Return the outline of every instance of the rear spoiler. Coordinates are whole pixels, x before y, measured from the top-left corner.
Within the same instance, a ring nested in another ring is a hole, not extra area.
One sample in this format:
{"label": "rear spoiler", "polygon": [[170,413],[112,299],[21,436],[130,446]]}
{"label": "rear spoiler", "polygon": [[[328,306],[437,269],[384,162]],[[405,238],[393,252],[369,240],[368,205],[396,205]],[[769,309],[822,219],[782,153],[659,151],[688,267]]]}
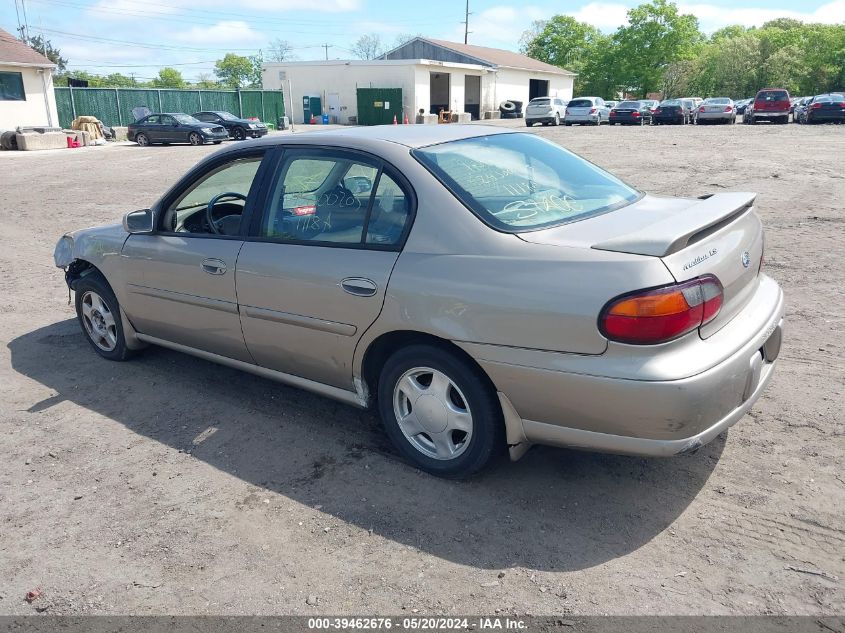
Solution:
{"label": "rear spoiler", "polygon": [[646,225],[640,230],[592,245],[593,249],[662,257],[675,253],[698,241],[739,217],[752,207],[757,194],[746,192],[723,192],[704,197],[683,210],[653,224]]}

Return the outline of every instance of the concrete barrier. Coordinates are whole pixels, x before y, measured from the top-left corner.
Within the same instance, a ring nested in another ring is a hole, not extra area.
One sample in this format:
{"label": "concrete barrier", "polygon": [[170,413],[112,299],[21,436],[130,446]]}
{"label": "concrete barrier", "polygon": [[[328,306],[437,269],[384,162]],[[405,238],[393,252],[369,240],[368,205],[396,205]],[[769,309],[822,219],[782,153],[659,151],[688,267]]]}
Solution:
{"label": "concrete barrier", "polygon": [[438,124],[438,116],[434,114],[425,114],[423,115],[416,115],[416,124]]}
{"label": "concrete barrier", "polygon": [[471,122],[471,114],[466,112],[453,112],[451,116],[451,122],[456,123],[467,123]]}
{"label": "concrete barrier", "polygon": [[51,132],[46,134],[32,133],[20,133],[16,134],[17,145],[19,150],[28,151],[65,148],[67,147],[67,134],[60,132]]}
{"label": "concrete barrier", "polygon": [[501,114],[499,110],[496,110],[492,111],[486,111],[483,113],[483,117],[485,120],[492,119],[499,119],[501,118]]}

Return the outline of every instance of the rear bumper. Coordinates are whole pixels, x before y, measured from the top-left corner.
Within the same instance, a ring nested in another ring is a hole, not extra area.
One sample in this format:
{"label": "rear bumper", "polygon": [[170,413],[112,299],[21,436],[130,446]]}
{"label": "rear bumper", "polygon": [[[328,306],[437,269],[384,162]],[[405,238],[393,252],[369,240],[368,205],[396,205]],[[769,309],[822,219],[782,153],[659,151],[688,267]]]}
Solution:
{"label": "rear bumper", "polygon": [[600,115],[597,112],[596,114],[576,115],[572,115],[570,114],[565,116],[565,122],[570,123],[594,123],[598,120]]}
{"label": "rear bumper", "polygon": [[762,119],[771,118],[782,118],[790,116],[788,111],[753,111],[752,114],[754,118]]}
{"label": "rear bumper", "polygon": [[554,113],[535,114],[525,113],[525,121],[535,123],[535,122],[546,123],[555,122],[555,117]]}
{"label": "rear bumper", "polygon": [[653,123],[674,123],[683,122],[686,118],[684,114],[678,113],[680,114],[666,115],[653,115]]}
{"label": "rear bumper", "polygon": [[737,115],[733,112],[715,112],[711,113],[705,112],[699,112],[696,118],[700,121],[712,121],[721,120],[728,121],[733,119]]}
{"label": "rear bumper", "polygon": [[[500,356],[491,361],[477,345],[467,348],[491,378],[513,414],[508,422],[508,440],[511,445],[543,444],[633,455],[664,456],[692,450],[706,443],[734,424],[752,407],[771,379],[780,348],[784,305],[782,291],[772,279],[764,278],[745,311],[708,339],[693,342],[697,347],[730,347],[730,352],[713,365],[691,375],[683,364],[685,353],[668,364],[683,378],[653,380],[644,368],[631,378],[553,370],[562,354],[548,353],[543,367],[521,365],[520,350],[510,350],[511,363]],[[582,357],[592,371],[601,359]],[[566,361],[573,368],[571,355]]]}
{"label": "rear bumper", "polygon": [[612,116],[608,119],[609,123],[614,124],[622,124],[641,125],[644,121],[649,123],[652,117],[646,116],[633,117],[631,116],[616,116]]}

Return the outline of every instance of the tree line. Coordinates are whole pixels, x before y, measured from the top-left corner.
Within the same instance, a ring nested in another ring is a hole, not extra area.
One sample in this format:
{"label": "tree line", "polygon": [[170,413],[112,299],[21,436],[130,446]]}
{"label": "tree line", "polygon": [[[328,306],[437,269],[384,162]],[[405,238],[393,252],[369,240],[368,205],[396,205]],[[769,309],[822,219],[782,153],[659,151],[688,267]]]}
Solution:
{"label": "tree line", "polygon": [[[21,39],[30,46],[42,53],[56,64],[56,85],[61,86],[69,78],[88,82],[88,87],[184,89],[230,89],[262,87],[262,66],[267,62],[296,61],[295,48],[289,41],[277,38],[273,40],[267,48],[249,56],[227,53],[215,62],[213,73],[202,73],[193,81],[187,80],[179,69],[172,67],[164,67],[159,70],[157,76],[152,78],[140,78],[135,75],[117,72],[106,74],[101,74],[67,68],[69,61],[51,42],[40,35],[27,36],[22,32]],[[386,46],[377,34],[365,34],[344,50],[361,59],[374,59],[390,49],[398,46],[417,36],[410,34],[400,34],[395,37],[392,47]]]}
{"label": "tree line", "polygon": [[620,94],[637,98],[658,94],[666,98],[682,96],[725,96],[737,99],[752,96],[762,87],[782,87],[797,95],[809,95],[845,89],[845,25],[805,23],[795,19],[781,18],[767,22],[760,27],[728,26],[708,35],[703,33],[695,16],[681,13],[676,4],[667,0],[654,0],[627,11],[628,23],[609,34],[566,15],[557,15],[548,20],[534,22],[521,38],[521,51],[531,57],[578,73],[574,93],[612,98]]}

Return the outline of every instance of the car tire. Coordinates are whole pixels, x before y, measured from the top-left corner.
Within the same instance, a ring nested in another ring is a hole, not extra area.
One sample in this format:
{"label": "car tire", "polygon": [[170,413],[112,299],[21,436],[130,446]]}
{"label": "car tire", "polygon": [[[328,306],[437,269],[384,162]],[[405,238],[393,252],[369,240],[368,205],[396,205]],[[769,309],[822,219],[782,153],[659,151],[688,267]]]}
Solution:
{"label": "car tire", "polygon": [[90,345],[103,358],[115,361],[125,361],[135,353],[126,346],[119,304],[110,286],[100,273],[95,272],[82,277],[75,285],[75,306],[80,326]]}
{"label": "car tire", "polygon": [[558,113],[555,114],[554,122],[554,126],[560,126],[561,121],[560,118],[560,114]]}
{"label": "car tire", "polygon": [[191,132],[188,137],[188,141],[191,145],[196,146],[200,146],[204,144],[204,139],[199,133],[195,132]]}
{"label": "car tire", "polygon": [[[429,345],[410,345],[394,353],[386,362],[379,378],[378,393],[379,412],[387,433],[403,457],[421,470],[440,477],[459,479],[469,477],[484,468],[494,456],[505,448],[505,438],[503,414],[494,388],[480,371],[467,360],[445,349]],[[415,410],[427,415],[422,421],[416,417]],[[443,428],[438,433],[430,430],[433,424]]]}
{"label": "car tire", "polygon": [[569,122],[564,122],[564,126],[566,127],[570,127],[572,124]]}
{"label": "car tire", "polygon": [[146,134],[142,133],[137,133],[134,140],[139,146],[144,147],[150,146],[151,142],[149,138]]}
{"label": "car tire", "polygon": [[212,144],[218,145],[222,143],[222,141],[221,140],[217,140],[212,142],[214,143]]}
{"label": "car tire", "polygon": [[246,134],[245,130],[241,127],[235,127],[232,131],[232,138],[235,140],[241,141],[246,139]]}

